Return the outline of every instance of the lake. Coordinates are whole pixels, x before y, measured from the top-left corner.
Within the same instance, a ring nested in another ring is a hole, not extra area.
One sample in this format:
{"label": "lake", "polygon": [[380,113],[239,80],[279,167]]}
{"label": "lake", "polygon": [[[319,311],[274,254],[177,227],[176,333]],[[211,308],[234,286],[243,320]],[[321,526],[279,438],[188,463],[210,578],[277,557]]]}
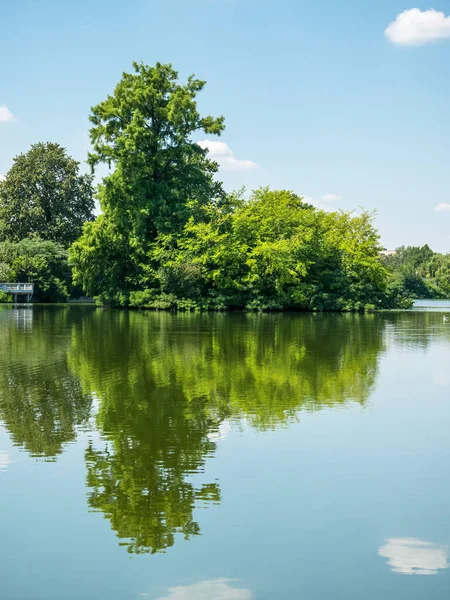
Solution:
{"label": "lake", "polygon": [[450,596],[450,325],[435,306],[414,311],[363,315],[335,314],[215,314],[199,315],[114,311],[79,306],[27,307],[0,307],[0,597],[4,600],[332,600],[447,600]]}
{"label": "lake", "polygon": [[414,310],[436,311],[440,311],[445,312],[450,314],[450,300],[421,299],[414,302]]}

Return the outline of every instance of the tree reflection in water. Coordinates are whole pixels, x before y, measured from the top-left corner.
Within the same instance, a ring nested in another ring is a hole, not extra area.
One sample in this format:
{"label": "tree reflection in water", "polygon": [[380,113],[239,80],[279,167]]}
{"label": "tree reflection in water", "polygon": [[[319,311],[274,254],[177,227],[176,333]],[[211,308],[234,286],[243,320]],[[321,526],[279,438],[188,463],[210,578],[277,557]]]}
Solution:
{"label": "tree reflection in water", "polygon": [[25,449],[33,456],[51,460],[61,453],[66,444],[76,439],[76,428],[89,419],[92,397],[89,392],[83,392],[79,378],[70,371],[68,364],[68,351],[70,343],[70,333],[74,320],[80,319],[80,314],[70,310],[55,307],[44,310],[35,310],[31,308],[20,308],[2,307],[0,314],[0,419],[9,431],[14,444]]}
{"label": "tree reflection in water", "polygon": [[[91,442],[85,452],[89,507],[103,513],[130,553],[160,552],[173,545],[178,533],[188,539],[201,531],[193,513],[196,507],[220,502],[220,489],[217,481],[202,481],[205,461],[214,454],[218,441],[229,431],[232,423],[244,420],[260,431],[287,425],[304,410],[314,410],[350,402],[364,405],[376,382],[378,358],[384,347],[383,333],[385,321],[381,316],[333,315],[179,315],[86,309],[79,307],[0,310],[0,416],[15,444],[24,448],[32,455],[53,461],[76,436],[79,426],[94,427],[100,434],[100,442]],[[94,426],[91,417],[94,397],[98,406]]]}
{"label": "tree reflection in water", "polygon": [[364,403],[376,381],[378,355],[383,348],[382,322],[375,318],[346,315],[274,315],[184,315],[105,311],[98,311],[78,323],[74,330],[69,360],[73,373],[77,374],[86,393],[94,393],[101,401],[96,422],[104,440],[104,446],[90,446],[86,452],[88,501],[91,508],[103,512],[123,544],[132,553],[163,551],[174,544],[176,533],[188,538],[201,532],[193,514],[199,503],[220,502],[220,489],[215,481],[194,485],[191,475],[202,472],[207,457],[214,453],[219,429],[224,420],[247,419],[256,429],[268,429],[289,423],[301,409],[314,410],[351,401]]}

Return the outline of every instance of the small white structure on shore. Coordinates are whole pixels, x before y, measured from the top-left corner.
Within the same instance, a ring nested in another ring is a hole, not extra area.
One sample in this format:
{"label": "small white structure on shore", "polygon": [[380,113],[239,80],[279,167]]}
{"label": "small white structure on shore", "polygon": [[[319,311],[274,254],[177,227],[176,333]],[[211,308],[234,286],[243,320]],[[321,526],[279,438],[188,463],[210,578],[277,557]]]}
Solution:
{"label": "small white structure on shore", "polygon": [[5,293],[12,294],[14,302],[17,302],[19,296],[25,297],[26,302],[31,302],[32,297],[34,292],[34,283],[8,283],[0,282],[0,291],[3,291]]}

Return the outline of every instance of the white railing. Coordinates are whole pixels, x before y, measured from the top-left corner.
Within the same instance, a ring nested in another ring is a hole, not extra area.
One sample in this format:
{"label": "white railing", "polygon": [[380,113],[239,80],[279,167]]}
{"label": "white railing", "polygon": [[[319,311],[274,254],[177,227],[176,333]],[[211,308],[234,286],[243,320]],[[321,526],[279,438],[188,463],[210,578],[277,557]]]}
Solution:
{"label": "white railing", "polygon": [[0,290],[9,293],[23,293],[28,294],[33,293],[34,289],[34,284],[30,283],[0,283]]}

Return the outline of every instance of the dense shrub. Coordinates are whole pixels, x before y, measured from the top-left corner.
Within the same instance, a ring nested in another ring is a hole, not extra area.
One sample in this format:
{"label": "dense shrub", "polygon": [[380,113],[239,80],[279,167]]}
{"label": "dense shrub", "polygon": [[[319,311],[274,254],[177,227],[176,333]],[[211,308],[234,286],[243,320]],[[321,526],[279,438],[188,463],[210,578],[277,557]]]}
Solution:
{"label": "dense shrub", "polygon": [[15,282],[34,282],[34,300],[46,302],[59,302],[67,300],[71,284],[71,272],[67,260],[67,252],[62,245],[54,242],[37,239],[25,239],[17,243],[9,242],[0,242],[0,262],[2,266],[4,275],[7,270],[9,280]]}

